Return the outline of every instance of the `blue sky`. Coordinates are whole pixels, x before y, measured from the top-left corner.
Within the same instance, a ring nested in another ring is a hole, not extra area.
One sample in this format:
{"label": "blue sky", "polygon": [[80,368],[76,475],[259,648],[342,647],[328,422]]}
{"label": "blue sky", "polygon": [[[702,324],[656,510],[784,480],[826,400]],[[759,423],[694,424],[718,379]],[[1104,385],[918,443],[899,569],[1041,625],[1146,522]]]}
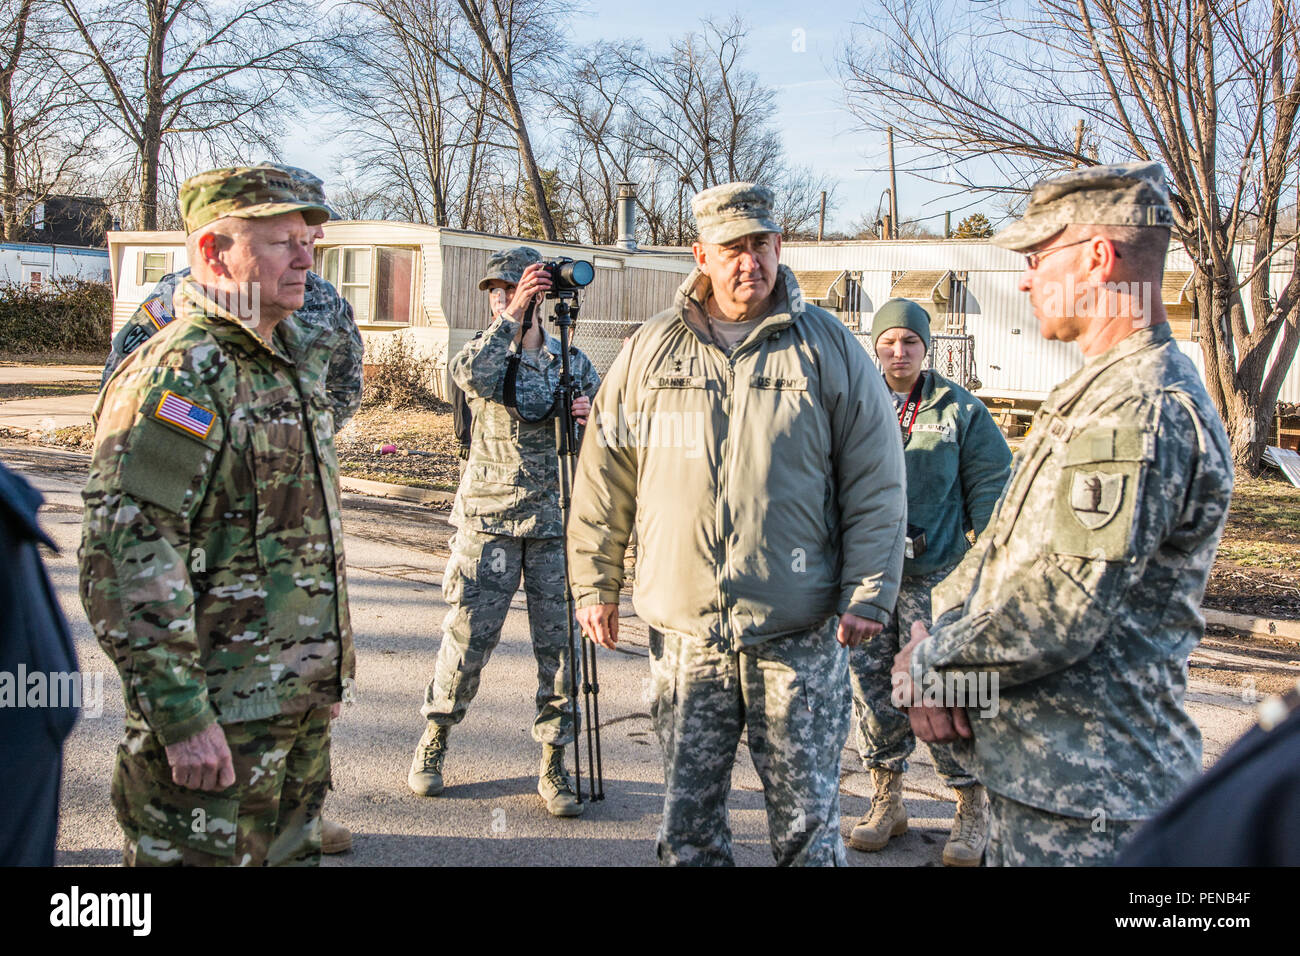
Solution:
{"label": "blue sky", "polygon": [[[698,28],[705,16],[725,20],[738,11],[750,28],[745,65],[778,92],[776,121],[783,134],[787,153],[801,164],[809,164],[839,181],[838,208],[828,222],[828,229],[846,229],[863,214],[874,216],[888,182],[884,137],[855,130],[856,122],[845,106],[836,64],[854,21],[862,18],[863,0],[813,0],[804,4],[756,0],[743,6],[667,0],[587,0],[569,24],[573,40],[582,45],[600,39],[640,39],[652,48],[663,49],[671,39]],[[941,231],[944,203],[934,201],[943,189],[906,173],[906,149],[897,148],[899,203],[901,217],[939,216],[926,225]],[[319,168],[333,161],[338,153],[316,123],[310,131],[285,143],[285,160],[309,168]],[[953,215],[955,224],[965,213]]]}
{"label": "blue sky", "polygon": [[[884,146],[875,135],[853,130],[857,123],[846,108],[835,65],[852,21],[861,17],[861,0],[818,0],[803,4],[766,0],[740,5],[691,3],[684,0],[629,0],[621,3],[603,0],[589,4],[598,14],[574,19],[573,36],[580,43],[597,39],[639,38],[653,48],[665,48],[671,39],[698,28],[705,16],[725,20],[738,11],[750,28],[745,65],[777,91],[777,123],[782,132],[788,155],[840,180],[839,207],[828,228],[845,228],[868,210],[873,217],[882,192],[888,185],[887,173],[867,172],[867,167],[885,167]],[[932,189],[905,176],[899,183],[901,213],[908,215]],[[798,52],[796,41],[802,39],[803,51]]]}

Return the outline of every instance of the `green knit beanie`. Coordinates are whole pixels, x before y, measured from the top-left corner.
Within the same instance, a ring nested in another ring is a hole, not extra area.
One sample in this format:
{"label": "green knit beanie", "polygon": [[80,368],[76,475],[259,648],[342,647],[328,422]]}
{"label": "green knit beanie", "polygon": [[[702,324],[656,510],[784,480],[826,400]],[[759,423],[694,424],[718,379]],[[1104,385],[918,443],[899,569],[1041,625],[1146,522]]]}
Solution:
{"label": "green knit beanie", "polygon": [[873,347],[878,338],[887,330],[895,328],[906,328],[916,333],[922,339],[927,353],[930,347],[931,334],[930,329],[930,316],[919,304],[911,300],[902,298],[895,298],[887,301],[875,312],[871,329]]}

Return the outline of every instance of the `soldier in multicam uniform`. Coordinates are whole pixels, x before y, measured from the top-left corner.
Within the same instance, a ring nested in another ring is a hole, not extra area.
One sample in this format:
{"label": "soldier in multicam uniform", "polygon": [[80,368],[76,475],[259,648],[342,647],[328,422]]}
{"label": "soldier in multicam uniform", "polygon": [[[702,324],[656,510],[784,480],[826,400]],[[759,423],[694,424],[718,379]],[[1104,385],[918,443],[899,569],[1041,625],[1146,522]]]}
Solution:
{"label": "soldier in multicam uniform", "polygon": [[651,627],[652,718],[664,751],[665,805],[656,851],[664,864],[727,865],[733,861],[726,805],[737,747],[747,724],[750,754],[764,787],[772,852],[779,864],[832,865],[846,862],[839,812],[840,757],[850,723],[847,648],[878,633],[895,605],[903,555],[905,512],[903,452],[885,386],[861,347],[835,316],[805,303],[791,271],[779,264],[780,232],[772,217],[772,191],[750,183],[731,183],[704,190],[692,200],[700,238],[693,248],[697,269],[682,283],[674,306],[645,323],[618,354],[594,408],[600,430],[581,450],[569,531],[571,579],[580,622],[594,641],[615,646],[626,546],[635,522],[638,539],[636,611]]}
{"label": "soldier in multicam uniform", "polygon": [[[313,346],[322,351],[328,361],[326,391],[331,403],[334,432],[341,430],[358,410],[362,397],[363,375],[363,341],[354,320],[352,306],[340,296],[329,282],[310,270],[307,275],[303,306],[294,313],[295,320],[304,327],[323,329]],[[103,373],[101,389],[123,361],[152,336],[174,320],[173,302],[177,288],[191,272],[186,268],[162,278],[115,336]],[[323,181],[308,171],[297,167],[264,163],[259,165],[280,170],[291,183],[302,201],[329,209],[323,189]],[[322,817],[322,852],[328,854],[347,852],[352,846],[352,833],[339,823]],[[312,244],[324,235],[320,224],[313,225]]]}
{"label": "soldier in multicam uniform", "polygon": [[[1037,414],[989,526],[955,572],[933,592],[933,636],[920,624],[894,664],[916,733],[925,740],[963,739],[957,757],[990,791],[992,821],[986,861],[989,865],[1100,864],[1109,863],[1136,828],[1172,799],[1201,766],[1201,734],[1184,709],[1188,656],[1204,633],[1200,603],[1224,523],[1234,478],[1224,429],[1193,365],[1171,338],[1159,291],[1173,216],[1159,163],[1088,167],[1037,183],[1024,216],[993,241],[1028,255],[1020,286],[1029,296],[1044,338],[1079,342],[1086,363],[1050,393]],[[997,674],[1000,694],[996,715],[974,719],[939,694],[923,695],[945,676]]]}
{"label": "soldier in multicam uniform", "polygon": [[[407,780],[413,792],[432,797],[443,790],[443,767],[450,728],[461,721],[478,690],[481,671],[500,639],[502,627],[522,574],[538,676],[533,738],[543,746],[538,792],[553,816],[578,816],[582,811],[564,764],[564,747],[574,740],[566,603],[563,524],[560,507],[555,398],[562,369],[559,339],[542,329],[541,298],[551,285],[538,252],[521,246],[493,254],[478,288],[488,291],[494,322],[454,356],[450,374],[468,397],[473,419],[470,452],[450,519],[457,529],[444,575],[444,596],[449,605],[434,676],[428,685],[421,713],[427,722]],[[584,424],[600,380],[586,354],[571,347],[571,372],[581,392],[572,405],[573,415]],[[522,346],[516,389],[517,410],[536,424],[514,419],[502,399],[506,368],[512,342]],[[525,309],[536,300],[538,316],[520,341]]]}
{"label": "soldier in multicam uniform", "polygon": [[[363,367],[363,341],[354,319],[351,305],[321,276],[308,271],[303,305],[294,315],[302,326],[323,328],[325,332],[314,345],[328,354],[327,392],[332,404],[335,431],[341,430],[356,412],[361,403]],[[104,385],[125,358],[174,319],[173,300],[177,288],[191,272],[186,268],[162,278],[114,337],[102,378]],[[321,180],[309,172],[295,167],[279,165],[275,167],[292,181],[302,200],[328,209]],[[313,229],[313,242],[323,236],[323,230],[317,224]]]}
{"label": "soldier in multicam uniform", "polygon": [[331,403],[325,392],[327,352],[317,344],[328,331],[290,318],[302,302],[314,228],[330,214],[323,205],[304,201],[280,168],[264,166],[221,169],[197,175],[181,185],[180,203],[193,273],[177,289],[178,316],[117,370],[100,396],[80,555],[82,602],[97,639],[121,672],[127,720],[112,783],[112,801],[126,838],[125,861],[130,865],[316,864],[319,860],[319,813],[329,782],[330,721],[352,679],[354,660],[346,593]]}
{"label": "soldier in multicam uniform", "polygon": [[[908,820],[902,797],[904,769],[916,743],[906,714],[892,703],[891,665],[914,621],[930,622],[930,591],[949,574],[968,548],[966,529],[982,534],[1009,473],[1011,453],[983,403],[969,392],[922,365],[930,344],[930,316],[920,305],[907,299],[885,301],[874,315],[871,332],[885,381],[891,392],[902,435],[907,472],[909,540],[897,604],[884,632],[849,652],[859,753],[874,785],[872,804],[850,834],[850,847],[876,852],[907,830]],[[937,775],[957,796],[955,818],[941,856],[945,866],[978,866],[987,838],[987,802],[982,785],[957,762],[948,743],[929,744]]]}

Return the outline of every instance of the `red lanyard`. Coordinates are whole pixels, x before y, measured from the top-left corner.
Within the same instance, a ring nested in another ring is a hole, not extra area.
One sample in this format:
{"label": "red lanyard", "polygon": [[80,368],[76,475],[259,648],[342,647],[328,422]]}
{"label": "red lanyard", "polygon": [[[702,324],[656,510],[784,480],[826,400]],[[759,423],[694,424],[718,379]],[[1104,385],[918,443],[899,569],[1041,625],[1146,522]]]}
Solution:
{"label": "red lanyard", "polygon": [[923,370],[918,377],[910,393],[908,400],[900,411],[899,422],[904,444],[908,441],[913,429],[919,410],[925,375]]}

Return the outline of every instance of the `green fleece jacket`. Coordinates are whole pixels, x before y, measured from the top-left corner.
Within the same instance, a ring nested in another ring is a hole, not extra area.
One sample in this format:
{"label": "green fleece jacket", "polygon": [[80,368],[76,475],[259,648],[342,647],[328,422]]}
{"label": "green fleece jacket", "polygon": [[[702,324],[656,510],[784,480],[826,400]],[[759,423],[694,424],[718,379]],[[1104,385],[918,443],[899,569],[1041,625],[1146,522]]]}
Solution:
{"label": "green fleece jacket", "polygon": [[957,564],[969,548],[965,531],[972,528],[977,536],[983,532],[1010,473],[1011,455],[1006,441],[983,403],[972,393],[932,371],[927,371],[916,422],[904,447],[907,477],[908,523],[925,530],[926,550],[918,557],[904,559],[904,575],[921,575]]}
{"label": "green fleece jacket", "polygon": [[635,610],[651,627],[724,646],[747,646],[810,629],[841,612],[885,622],[894,608],[901,571],[905,520],[904,464],[898,426],[886,388],[862,347],[834,316],[804,302],[791,271],[779,268],[777,306],[728,356],[710,339],[701,304],[708,298],[708,279],[696,271],[682,284],[674,306],[642,325],[614,362],[593,405],[594,433],[588,435],[579,458],[567,538],[572,589],[578,607],[617,602],[624,575],[624,552],[635,522],[638,539]]}

